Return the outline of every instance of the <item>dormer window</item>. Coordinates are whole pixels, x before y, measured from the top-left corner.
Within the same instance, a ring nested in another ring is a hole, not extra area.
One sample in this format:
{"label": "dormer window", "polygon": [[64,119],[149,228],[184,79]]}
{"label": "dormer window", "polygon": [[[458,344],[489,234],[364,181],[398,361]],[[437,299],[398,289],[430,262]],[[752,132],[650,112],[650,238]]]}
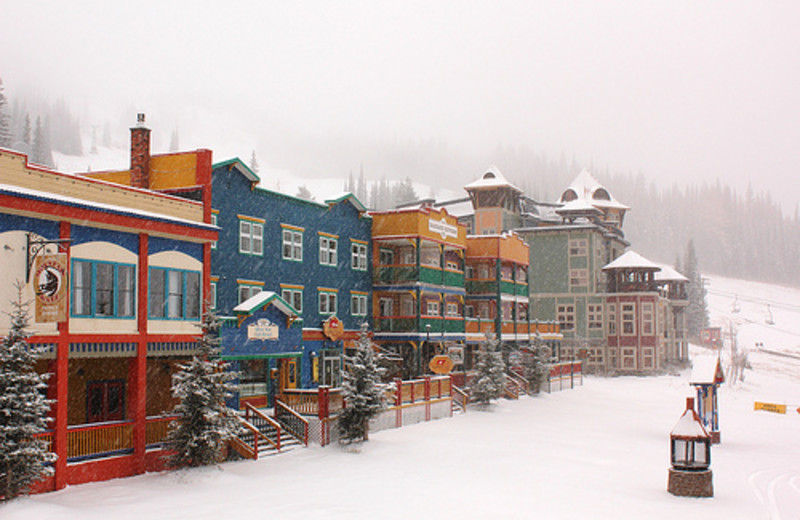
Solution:
{"label": "dormer window", "polygon": [[577,199],[577,193],[572,189],[567,189],[563,194],[561,198],[561,202],[569,202]]}
{"label": "dormer window", "polygon": [[603,200],[610,201],[611,199],[610,195],[606,189],[602,188],[598,188],[593,194],[593,199],[598,200]]}

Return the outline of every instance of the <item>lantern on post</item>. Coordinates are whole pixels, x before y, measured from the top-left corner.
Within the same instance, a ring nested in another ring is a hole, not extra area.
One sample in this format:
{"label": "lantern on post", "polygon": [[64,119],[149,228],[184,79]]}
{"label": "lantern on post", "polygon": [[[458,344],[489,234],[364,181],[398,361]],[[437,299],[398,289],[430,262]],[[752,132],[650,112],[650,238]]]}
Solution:
{"label": "lantern on post", "polygon": [[687,398],[685,411],[673,429],[670,435],[671,466],[669,470],[668,491],[675,496],[713,497],[713,476],[710,468],[711,454],[711,438],[694,409],[694,398]]}

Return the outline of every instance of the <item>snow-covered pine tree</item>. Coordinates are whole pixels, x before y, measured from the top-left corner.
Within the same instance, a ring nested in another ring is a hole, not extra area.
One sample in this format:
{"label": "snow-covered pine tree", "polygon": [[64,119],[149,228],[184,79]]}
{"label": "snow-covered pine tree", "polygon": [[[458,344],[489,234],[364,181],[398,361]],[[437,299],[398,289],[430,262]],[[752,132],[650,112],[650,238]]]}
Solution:
{"label": "snow-covered pine tree", "polygon": [[13,138],[9,107],[7,99],[3,92],[4,89],[2,79],[0,79],[0,147],[8,148],[12,146]]}
{"label": "snow-covered pine tree", "polygon": [[381,378],[385,370],[378,365],[375,353],[369,335],[368,325],[364,322],[361,326],[358,339],[355,344],[355,353],[351,356],[345,356],[345,369],[343,373],[343,383],[342,388],[343,396],[346,406],[339,416],[338,421],[338,426],[340,434],[340,442],[349,443],[368,439],[369,420],[386,409],[385,392],[385,385],[381,383]]}
{"label": "snow-covered pine tree", "polygon": [[546,381],[549,370],[548,364],[551,356],[551,352],[549,347],[536,341],[532,348],[533,352],[526,361],[525,368],[525,376],[530,385],[531,392],[536,393],[540,391],[542,384]]}
{"label": "snow-covered pine tree", "polygon": [[173,412],[178,416],[171,424],[165,444],[170,453],[168,461],[172,467],[188,466],[193,467],[213,464],[221,460],[226,442],[239,431],[239,420],[226,405],[224,400],[232,394],[231,382],[238,374],[225,370],[226,364],[219,359],[220,343],[219,333],[220,323],[214,311],[206,311],[200,325],[202,333],[197,342],[196,352],[190,363],[180,366],[180,370],[172,376],[172,393],[179,401]]}
{"label": "snow-covered pine tree", "polygon": [[255,150],[253,150],[251,155],[250,164],[249,166],[252,171],[257,174],[259,173],[259,165],[256,156]]}
{"label": "snow-covered pine tree", "polygon": [[489,333],[485,342],[481,345],[476,366],[477,374],[475,380],[470,389],[470,398],[485,407],[491,400],[499,397],[503,394],[505,386],[505,365],[499,347],[500,342],[493,334]]}
{"label": "snow-covered pine tree", "polygon": [[17,283],[17,300],[12,302],[9,333],[0,344],[0,500],[9,500],[25,492],[34,483],[52,472],[51,468],[44,464],[55,461],[55,454],[49,452],[44,442],[34,436],[47,430],[48,414],[51,402],[45,398],[47,375],[38,374],[33,368],[39,351],[26,342],[30,334],[27,330],[29,322],[28,305],[22,298],[22,284]]}
{"label": "snow-covered pine tree", "polygon": [[683,265],[685,270],[684,275],[689,279],[688,288],[687,325],[688,333],[691,338],[699,338],[703,327],[707,326],[708,322],[708,311],[705,298],[706,292],[695,249],[694,242],[691,238],[687,244],[686,258]]}

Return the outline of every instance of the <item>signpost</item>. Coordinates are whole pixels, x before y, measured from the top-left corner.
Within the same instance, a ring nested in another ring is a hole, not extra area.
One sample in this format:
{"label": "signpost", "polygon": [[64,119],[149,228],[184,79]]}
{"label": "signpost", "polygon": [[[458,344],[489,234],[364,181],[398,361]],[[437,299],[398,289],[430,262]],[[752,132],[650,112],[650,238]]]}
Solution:
{"label": "signpost", "polygon": [[[754,401],[754,410],[762,410],[770,412],[782,414],[786,414],[786,405]],[[798,413],[800,413],[800,408],[798,408]]]}

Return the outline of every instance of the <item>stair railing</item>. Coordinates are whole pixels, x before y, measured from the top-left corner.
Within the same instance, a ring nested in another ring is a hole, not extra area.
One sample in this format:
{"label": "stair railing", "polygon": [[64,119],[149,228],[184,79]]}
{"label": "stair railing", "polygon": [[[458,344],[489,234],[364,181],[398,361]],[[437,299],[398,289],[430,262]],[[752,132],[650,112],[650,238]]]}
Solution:
{"label": "stair railing", "polygon": [[275,416],[278,422],[284,425],[286,432],[306,446],[308,446],[309,430],[309,421],[303,417],[297,412],[280,400],[276,398],[275,403]]}
{"label": "stair railing", "polygon": [[468,393],[462,389],[454,385],[452,385],[453,394],[452,392],[453,403],[457,406],[465,413],[470,399]]}
{"label": "stair railing", "polygon": [[520,388],[517,382],[513,379],[507,375],[505,375],[505,394],[507,398],[514,399],[519,399]]}
{"label": "stair railing", "polygon": [[[245,420],[254,426],[259,432],[262,438],[266,439],[271,444],[280,452],[281,446],[282,425],[249,403],[245,403]],[[269,436],[270,433],[274,434],[276,440],[274,442]]]}
{"label": "stair railing", "polygon": [[507,375],[515,381],[520,389],[520,393],[530,394],[530,386],[528,380],[519,374],[513,371],[508,371]]}

